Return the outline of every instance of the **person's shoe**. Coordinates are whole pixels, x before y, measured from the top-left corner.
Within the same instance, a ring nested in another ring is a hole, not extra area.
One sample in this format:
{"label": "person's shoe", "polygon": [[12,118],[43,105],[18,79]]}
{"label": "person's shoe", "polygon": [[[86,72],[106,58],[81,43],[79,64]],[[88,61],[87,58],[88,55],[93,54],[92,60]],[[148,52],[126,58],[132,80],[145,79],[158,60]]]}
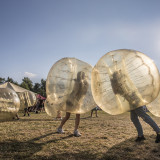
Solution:
{"label": "person's shoe", "polygon": [[65,133],[62,128],[58,128],[57,131],[59,134],[64,134]]}
{"label": "person's shoe", "polygon": [[74,133],[75,138],[76,137],[80,137],[82,135],[77,131],[79,130],[75,130]]}
{"label": "person's shoe", "polygon": [[159,143],[160,141],[160,133],[158,133],[156,137],[155,143]]}
{"label": "person's shoe", "polygon": [[60,118],[58,117],[57,119],[57,117],[53,120],[60,121],[62,120],[61,116]]}
{"label": "person's shoe", "polygon": [[144,140],[146,140],[144,136],[140,136],[142,137],[136,137],[138,138],[134,141],[136,142],[140,142]]}

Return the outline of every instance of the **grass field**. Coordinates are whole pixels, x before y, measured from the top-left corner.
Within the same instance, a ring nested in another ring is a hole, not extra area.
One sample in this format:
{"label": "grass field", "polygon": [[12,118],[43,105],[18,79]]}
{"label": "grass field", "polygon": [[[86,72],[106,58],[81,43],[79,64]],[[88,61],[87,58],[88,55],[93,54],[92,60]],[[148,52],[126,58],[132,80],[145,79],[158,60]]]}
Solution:
{"label": "grass field", "polygon": [[[129,113],[124,114],[116,116],[112,116],[107,114],[102,111],[98,111],[98,116],[97,119],[93,113],[93,118],[90,117],[90,113],[82,114],[81,119],[80,127],[79,129],[82,135],[81,137],[74,137],[73,134],[75,114],[71,116],[71,117],[64,126],[65,134],[57,134],[56,131],[57,126],[60,124],[60,121],[56,121],[45,113],[36,114],[32,112],[30,117],[24,117],[20,113],[20,120],[16,120],[11,122],[0,122],[0,159],[3,160],[25,159],[28,160],[33,159],[42,160],[48,159],[53,160],[57,159],[68,160],[94,159],[121,160],[160,160],[160,144],[154,143],[156,135],[150,126],[141,121],[144,129],[144,134],[146,138],[145,142],[138,143],[134,142],[137,135],[136,131],[129,117]],[[160,118],[155,117],[151,115],[154,120],[160,125]]]}

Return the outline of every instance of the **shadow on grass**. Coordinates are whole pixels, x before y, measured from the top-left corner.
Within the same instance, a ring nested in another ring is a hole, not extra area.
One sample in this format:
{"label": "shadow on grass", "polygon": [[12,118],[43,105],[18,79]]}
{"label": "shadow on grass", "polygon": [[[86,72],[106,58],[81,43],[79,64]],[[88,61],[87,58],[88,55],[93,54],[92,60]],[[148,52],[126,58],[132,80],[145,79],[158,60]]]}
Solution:
{"label": "shadow on grass", "polygon": [[[62,120],[49,119],[36,119],[28,118],[24,118],[26,119],[15,120],[13,120],[18,122],[19,121],[26,121],[24,122],[29,121],[60,121]],[[80,119],[90,119],[92,117],[83,117]],[[71,118],[68,120],[73,120],[74,122],[75,118]]]}
{"label": "shadow on grass", "polygon": [[91,119],[93,117],[90,116],[86,116],[88,117],[81,117],[81,119]]}
{"label": "shadow on grass", "polygon": [[135,138],[129,139],[120,143],[115,145],[108,150],[101,159],[108,160],[143,160],[159,160],[160,158],[160,144],[155,143],[155,136],[151,135],[153,136],[145,136],[146,138],[146,140],[142,142],[135,142]]}
{"label": "shadow on grass", "polygon": [[[73,137],[73,135],[69,135],[64,137],[62,137],[55,139],[50,140],[43,143],[36,143],[36,140],[37,141],[48,136],[58,133],[54,132],[44,135],[40,136],[25,142],[21,142],[16,140],[12,140],[5,142],[0,142],[0,159],[15,159],[13,160],[22,159],[29,160],[33,159],[44,160],[54,160],[58,159],[67,160],[80,160],[84,159],[88,160],[91,159],[112,160],[159,160],[160,158],[160,144],[158,144],[154,143],[155,136],[148,136],[144,142],[139,142],[141,143],[134,142],[135,138],[127,139],[127,140],[115,145],[106,151],[106,153],[102,153],[98,151],[98,149],[95,151],[90,150],[88,145],[87,147],[86,145],[86,149],[82,151],[80,147],[78,152],[69,151],[61,153],[62,152],[54,152],[50,155],[46,157],[46,155],[33,155],[36,153],[41,151],[43,147],[49,143],[55,143],[59,141]],[[107,147],[103,149],[105,151]]]}
{"label": "shadow on grass", "polygon": [[73,135],[69,135],[65,137],[62,137],[58,139],[54,139],[43,143],[38,143],[34,142],[37,141],[41,139],[51,135],[54,134],[59,134],[56,132],[52,132],[45,135],[41,136],[40,136],[25,142],[23,142],[15,140],[10,140],[6,142],[0,142],[0,159],[15,159],[13,160],[22,159],[27,159],[25,160],[34,159],[45,159],[47,158],[42,156],[35,157],[34,154],[42,150],[43,146],[47,144],[48,143],[54,143],[61,140],[67,139],[71,137],[73,137]]}
{"label": "shadow on grass", "polygon": [[31,121],[54,121],[54,119],[42,119],[44,118],[40,119],[36,119],[28,118],[24,118],[19,120],[14,120],[18,122],[19,121],[26,121],[24,122]]}
{"label": "shadow on grass", "polygon": [[[47,121],[45,122],[50,121],[60,121],[62,120],[57,120],[53,118],[54,119],[45,119],[41,118],[43,119],[39,119],[28,117],[24,118],[20,118],[18,121],[17,119],[5,121],[0,121],[0,123],[11,122],[26,122],[39,121]],[[83,117],[80,119],[88,119],[92,118],[89,116],[87,117]],[[71,118],[68,120],[73,120],[74,122],[75,118]]]}

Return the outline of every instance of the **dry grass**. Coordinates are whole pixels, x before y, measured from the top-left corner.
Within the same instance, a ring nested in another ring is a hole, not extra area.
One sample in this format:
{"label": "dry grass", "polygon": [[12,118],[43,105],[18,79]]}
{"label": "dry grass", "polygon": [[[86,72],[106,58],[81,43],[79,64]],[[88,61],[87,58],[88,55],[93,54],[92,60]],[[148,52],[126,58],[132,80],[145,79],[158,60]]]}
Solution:
{"label": "dry grass", "polygon": [[[20,113],[20,121],[4,122],[0,123],[0,159],[5,160],[21,159],[24,160],[36,159],[40,160],[51,159],[53,160],[58,159],[72,160],[88,159],[86,160],[93,159],[122,160],[139,160],[137,159],[146,160],[160,160],[160,144],[155,144],[155,134],[153,130],[148,125],[143,122],[142,123],[144,129],[144,133],[147,139],[143,143],[138,143],[134,142],[137,134],[135,129],[129,118],[129,113],[124,113],[126,114],[116,116],[112,116],[107,114],[102,111],[98,111],[98,118],[90,118],[90,113],[87,113],[81,116],[81,122],[79,130],[80,130],[83,136],[76,138],[72,134],[74,127],[74,120],[75,116],[73,114],[69,121],[65,124],[64,128],[66,133],[61,135],[56,133],[56,129],[60,122],[54,120],[45,113],[35,114],[31,112],[31,117],[24,117]],[[151,115],[154,120],[160,125],[160,118],[156,118]]]}

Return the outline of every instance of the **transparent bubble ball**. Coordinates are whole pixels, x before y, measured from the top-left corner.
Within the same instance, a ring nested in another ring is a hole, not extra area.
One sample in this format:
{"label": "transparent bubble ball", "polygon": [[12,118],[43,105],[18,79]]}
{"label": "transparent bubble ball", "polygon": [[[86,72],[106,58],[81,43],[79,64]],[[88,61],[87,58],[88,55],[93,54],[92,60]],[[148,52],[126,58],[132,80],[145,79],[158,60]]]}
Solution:
{"label": "transparent bubble ball", "polygon": [[37,100],[36,96],[33,92],[27,91],[25,92],[21,92],[17,93],[19,97],[20,101],[20,110],[23,110],[25,108],[30,107],[35,105]]}
{"label": "transparent bubble ball", "polygon": [[57,111],[61,111],[73,113],[78,114],[84,113],[89,111],[93,108],[94,108],[96,104],[95,104],[91,91],[91,78],[92,66],[80,60],[73,58],[63,58],[55,63],[51,68],[49,72],[47,77],[46,86],[47,100],[48,100],[50,104],[52,104]]}
{"label": "transparent bubble ball", "polygon": [[46,99],[44,104],[45,112],[50,116],[56,118],[60,118],[64,117],[65,113],[65,112],[57,110],[57,108],[55,107],[56,106],[52,104],[54,103],[48,103],[50,102]]}
{"label": "transparent bubble ball", "polygon": [[147,105],[147,109],[154,115],[158,117],[160,117],[160,91],[156,99]]}
{"label": "transparent bubble ball", "polygon": [[20,105],[20,101],[18,96],[14,90],[7,88],[0,88],[0,121],[11,120],[15,117],[16,113],[19,111]]}
{"label": "transparent bubble ball", "polygon": [[154,63],[149,57],[142,53],[134,50],[122,49],[118,50],[112,51],[103,56],[98,62],[93,69],[92,74],[92,80],[91,84],[92,88],[92,93],[95,101],[100,108],[106,112],[110,114],[115,115],[123,113],[134,109],[143,105],[145,105],[153,101],[158,95],[160,89],[159,78],[159,71]]}

